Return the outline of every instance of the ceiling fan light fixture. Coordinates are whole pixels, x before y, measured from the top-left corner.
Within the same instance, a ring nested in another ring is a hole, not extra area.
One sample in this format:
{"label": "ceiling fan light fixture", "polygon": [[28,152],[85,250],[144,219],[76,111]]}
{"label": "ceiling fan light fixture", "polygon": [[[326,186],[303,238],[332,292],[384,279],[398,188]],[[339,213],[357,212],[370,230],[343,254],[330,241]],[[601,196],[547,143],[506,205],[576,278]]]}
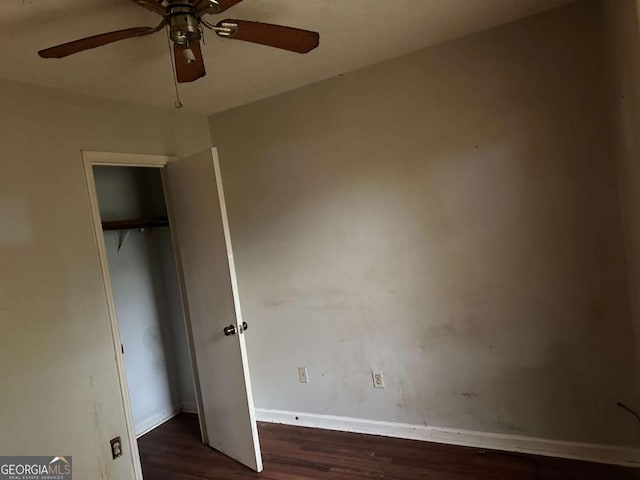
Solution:
{"label": "ceiling fan light fixture", "polygon": [[196,62],[196,58],[194,52],[190,49],[192,48],[187,48],[183,50],[183,55],[185,59],[188,64],[191,64]]}

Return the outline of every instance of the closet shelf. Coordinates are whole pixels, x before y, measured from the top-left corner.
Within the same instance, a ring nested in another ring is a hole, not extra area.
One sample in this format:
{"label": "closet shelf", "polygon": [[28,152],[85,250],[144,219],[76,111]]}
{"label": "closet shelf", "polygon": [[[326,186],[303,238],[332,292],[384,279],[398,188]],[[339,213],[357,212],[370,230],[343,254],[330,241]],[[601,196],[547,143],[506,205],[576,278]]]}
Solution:
{"label": "closet shelf", "polygon": [[166,227],[170,225],[167,217],[155,217],[157,218],[143,219],[133,219],[109,221],[102,221],[102,227],[104,231],[119,230],[127,230],[160,227]]}

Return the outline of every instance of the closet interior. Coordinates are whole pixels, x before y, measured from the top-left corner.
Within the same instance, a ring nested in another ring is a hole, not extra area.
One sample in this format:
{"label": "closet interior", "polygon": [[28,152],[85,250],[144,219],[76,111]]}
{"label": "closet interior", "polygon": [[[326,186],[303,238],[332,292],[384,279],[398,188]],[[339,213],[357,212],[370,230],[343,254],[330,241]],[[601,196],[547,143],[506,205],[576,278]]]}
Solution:
{"label": "closet interior", "polygon": [[154,168],[95,166],[94,175],[108,260],[109,271],[124,359],[126,376],[137,438],[157,427],[182,411],[197,413],[191,360],[180,294],[178,277],[160,169]]}

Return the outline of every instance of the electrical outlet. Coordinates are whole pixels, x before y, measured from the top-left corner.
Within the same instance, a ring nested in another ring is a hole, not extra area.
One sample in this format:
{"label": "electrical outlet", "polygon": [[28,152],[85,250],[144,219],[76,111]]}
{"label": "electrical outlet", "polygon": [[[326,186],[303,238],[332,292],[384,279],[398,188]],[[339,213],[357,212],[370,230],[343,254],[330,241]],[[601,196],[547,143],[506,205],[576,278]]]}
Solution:
{"label": "electrical outlet", "polygon": [[110,441],[112,455],[113,459],[115,459],[121,456],[122,456],[122,446],[121,439],[120,437],[116,437]]}
{"label": "electrical outlet", "polygon": [[384,388],[384,379],[382,371],[372,371],[373,384],[374,388]]}
{"label": "electrical outlet", "polygon": [[298,370],[299,378],[299,382],[302,383],[309,383],[309,381],[307,367],[299,367]]}

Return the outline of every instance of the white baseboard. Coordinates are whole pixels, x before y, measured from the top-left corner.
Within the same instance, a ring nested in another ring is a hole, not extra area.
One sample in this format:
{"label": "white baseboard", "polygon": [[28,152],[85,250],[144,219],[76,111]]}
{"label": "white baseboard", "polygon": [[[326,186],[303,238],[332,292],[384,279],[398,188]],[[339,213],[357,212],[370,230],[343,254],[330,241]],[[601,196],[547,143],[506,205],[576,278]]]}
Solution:
{"label": "white baseboard", "polygon": [[179,409],[175,409],[168,412],[162,412],[151,417],[135,425],[136,438],[139,438],[147,433],[148,433],[166,422],[180,413],[182,411]]}
{"label": "white baseboard", "polygon": [[448,428],[359,419],[355,418],[267,409],[256,409],[256,416],[258,421],[299,426],[417,440],[494,450],[524,453],[589,461],[619,465],[640,467],[640,449],[605,445],[560,441],[515,435],[453,429]]}

